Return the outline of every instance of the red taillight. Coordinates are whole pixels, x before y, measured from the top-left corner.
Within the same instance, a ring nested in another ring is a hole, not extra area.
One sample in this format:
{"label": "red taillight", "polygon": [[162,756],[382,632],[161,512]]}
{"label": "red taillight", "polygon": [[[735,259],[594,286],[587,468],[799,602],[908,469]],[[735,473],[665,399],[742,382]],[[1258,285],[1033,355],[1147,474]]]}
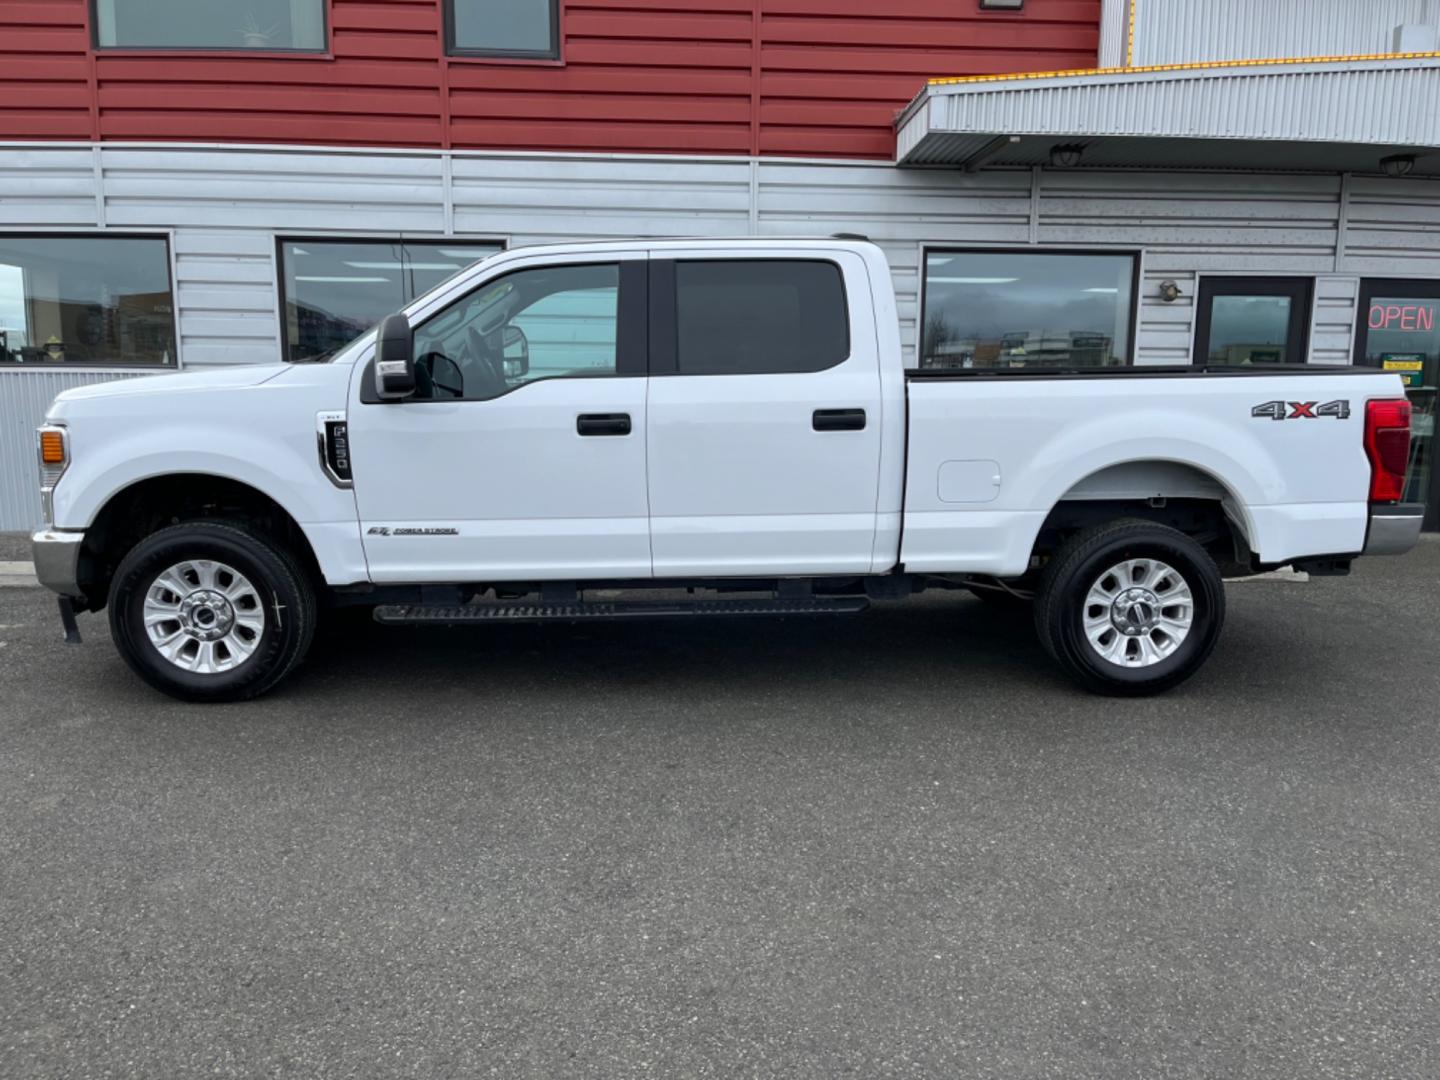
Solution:
{"label": "red taillight", "polygon": [[1371,502],[1398,502],[1403,500],[1410,446],[1411,405],[1407,399],[1386,399],[1367,401],[1364,438],[1366,451],[1372,466],[1372,474],[1369,498]]}

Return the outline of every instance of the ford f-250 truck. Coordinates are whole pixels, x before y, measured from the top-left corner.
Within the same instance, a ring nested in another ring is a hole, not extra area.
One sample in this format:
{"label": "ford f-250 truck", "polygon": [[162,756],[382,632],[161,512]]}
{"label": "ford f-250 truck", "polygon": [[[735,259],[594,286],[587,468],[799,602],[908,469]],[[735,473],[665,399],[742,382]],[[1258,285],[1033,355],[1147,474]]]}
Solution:
{"label": "ford f-250 truck", "polygon": [[325,609],[368,604],[379,623],[436,625],[657,616],[815,615],[847,612],[935,587],[966,589],[1003,603],[1031,604],[1042,645],[1085,688],[1122,695],[1160,691],[1192,675],[1212,652],[1224,618],[1223,575],[1289,565],[1342,574],[1356,555],[1405,552],[1418,539],[1423,507],[1402,503],[1411,419],[1399,376],[1361,369],[1151,368],[906,370],[890,272],[880,249],[866,241],[751,239],[561,245],[509,250],[461,272],[337,353],[317,361],[158,376],[68,390],[56,399],[38,436],[45,526],[33,539],[38,577],[58,594],[67,636],[78,638],[74,612],[108,609],[113,639],[129,665],[154,687],[192,701],[248,698],[274,687],[303,657]]}

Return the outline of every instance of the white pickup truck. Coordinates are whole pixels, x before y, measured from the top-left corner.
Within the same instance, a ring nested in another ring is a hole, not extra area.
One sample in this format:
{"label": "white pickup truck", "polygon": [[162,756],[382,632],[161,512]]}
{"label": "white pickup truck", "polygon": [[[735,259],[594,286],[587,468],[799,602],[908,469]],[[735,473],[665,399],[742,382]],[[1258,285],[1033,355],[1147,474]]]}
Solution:
{"label": "white pickup truck", "polygon": [[906,370],[890,272],[880,249],[860,239],[743,239],[559,245],[508,250],[464,270],[335,354],[311,361],[136,379],[70,390],[58,396],[38,434],[45,527],[33,537],[38,577],[58,594],[67,637],[78,640],[74,612],[108,609],[113,640],[134,671],[157,688],[189,700],[238,700],[268,691],[302,659],[325,609],[366,604],[380,623],[437,625],[654,616],[816,615],[852,612],[934,587],[966,589],[1001,603],[1032,604],[1041,643],[1083,687],[1115,694],[1155,693],[1194,674],[1213,649],[1225,615],[1222,576],[1293,564],[1318,573],[1344,573],[1356,555],[1402,553],[1417,541],[1423,507],[1402,502],[1411,420],[1399,376],[1361,369],[1151,368]]}

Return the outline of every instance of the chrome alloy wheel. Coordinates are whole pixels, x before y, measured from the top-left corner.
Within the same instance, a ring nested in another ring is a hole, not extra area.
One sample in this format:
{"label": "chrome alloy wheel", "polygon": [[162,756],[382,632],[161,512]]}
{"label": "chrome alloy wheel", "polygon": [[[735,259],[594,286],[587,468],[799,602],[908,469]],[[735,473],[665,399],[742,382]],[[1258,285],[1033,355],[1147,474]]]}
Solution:
{"label": "chrome alloy wheel", "polygon": [[170,663],[186,671],[201,674],[219,674],[233,669],[251,656],[265,634],[265,608],[259,593],[246,577],[224,563],[207,560],[189,560],[175,564],[157,576],[147,591],[143,611],[144,627],[153,646]]}
{"label": "chrome alloy wheel", "polygon": [[1139,558],[1120,563],[1103,572],[1089,589],[1084,606],[1083,619],[1085,634],[1095,652],[1107,661],[1124,667],[1139,668],[1156,664],[1173,654],[1190,633],[1195,613],[1191,587],[1175,569],[1159,560]]}

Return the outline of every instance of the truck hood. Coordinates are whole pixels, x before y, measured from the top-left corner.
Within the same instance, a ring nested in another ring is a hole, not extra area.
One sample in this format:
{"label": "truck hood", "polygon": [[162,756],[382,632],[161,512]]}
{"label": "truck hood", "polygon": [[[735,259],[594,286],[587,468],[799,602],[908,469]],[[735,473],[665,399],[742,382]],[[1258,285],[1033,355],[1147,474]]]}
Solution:
{"label": "truck hood", "polygon": [[54,401],[58,405],[85,400],[123,396],[220,390],[257,386],[293,368],[292,364],[282,363],[237,366],[199,371],[147,376],[99,383],[68,389],[59,394]]}

